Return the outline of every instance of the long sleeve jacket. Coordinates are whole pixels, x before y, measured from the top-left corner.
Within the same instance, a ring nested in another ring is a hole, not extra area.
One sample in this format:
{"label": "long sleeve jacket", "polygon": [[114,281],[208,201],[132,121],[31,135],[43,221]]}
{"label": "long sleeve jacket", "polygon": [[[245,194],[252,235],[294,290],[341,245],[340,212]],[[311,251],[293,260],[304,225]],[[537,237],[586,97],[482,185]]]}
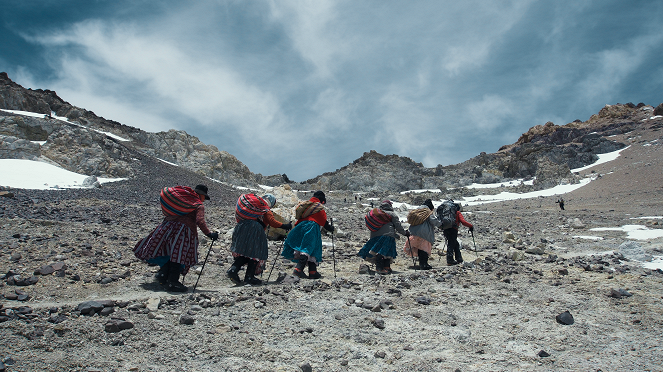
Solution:
{"label": "long sleeve jacket", "polygon": [[[435,242],[435,229],[440,226],[441,226],[442,222],[437,218],[436,213],[432,213],[430,217],[423,223],[419,225],[410,226],[409,230],[411,234],[419,237],[426,240],[432,244]],[[422,206],[419,208],[429,208],[426,206]]]}
{"label": "long sleeve jacket", "polygon": [[197,230],[196,226],[206,235],[210,234],[211,232],[206,224],[204,211],[204,207],[201,203],[193,212],[180,216],[168,216],[163,220],[170,221],[175,221],[180,222],[184,224],[188,227],[197,235]]}
{"label": "long sleeve jacket", "polygon": [[391,222],[384,224],[380,229],[371,232],[370,237],[371,238],[387,235],[396,238],[396,232],[401,233],[399,234],[405,235],[405,231],[401,224],[399,219],[397,215],[392,211],[382,210],[391,216]]}

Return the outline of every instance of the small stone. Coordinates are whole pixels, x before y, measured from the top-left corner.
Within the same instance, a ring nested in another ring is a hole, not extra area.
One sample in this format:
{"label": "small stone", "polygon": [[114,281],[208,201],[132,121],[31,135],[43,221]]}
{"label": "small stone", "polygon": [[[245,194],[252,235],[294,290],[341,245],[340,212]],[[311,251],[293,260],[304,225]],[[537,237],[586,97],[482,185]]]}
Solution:
{"label": "small stone", "polygon": [[381,312],[382,308],[379,304],[374,306],[371,309],[372,312]]}
{"label": "small stone", "polygon": [[416,298],[416,302],[423,305],[430,305],[431,301],[430,298],[423,296],[421,296]]}
{"label": "small stone", "polygon": [[134,325],[132,322],[126,321],[119,321],[118,324],[119,329],[122,330],[130,329],[134,327]]}
{"label": "small stone", "polygon": [[384,359],[386,357],[386,353],[383,351],[378,351],[374,353],[374,356],[377,358]]}
{"label": "small stone", "polygon": [[113,321],[106,323],[105,327],[105,331],[109,333],[116,333],[120,331],[120,329],[117,322]]}
{"label": "small stone", "polygon": [[113,313],[114,311],[114,307],[105,307],[99,311],[99,315],[102,316],[107,316]]}
{"label": "small stone", "polygon": [[192,316],[185,314],[180,317],[180,324],[188,325],[192,325],[195,323],[195,319]]}
{"label": "small stone", "polygon": [[349,362],[347,361],[349,360],[341,360],[340,363],[341,366],[347,366]]}
{"label": "small stone", "polygon": [[563,269],[559,269],[558,271],[560,275],[568,275],[568,269],[564,268]]}
{"label": "small stone", "polygon": [[306,363],[300,365],[299,368],[300,368],[302,372],[312,372],[312,365],[311,367],[310,363],[306,362]]}
{"label": "small stone", "polygon": [[35,274],[41,275],[46,276],[44,275],[49,275],[55,272],[56,271],[53,267],[52,265],[47,265],[35,271]]}
{"label": "small stone", "polygon": [[4,294],[5,299],[10,300],[17,300],[19,296],[14,293]]}
{"label": "small stone", "polygon": [[104,307],[100,302],[94,301],[86,301],[84,302],[79,304],[77,308],[77,309],[81,314],[85,315],[101,311]]}
{"label": "small stone", "polygon": [[157,311],[159,307],[160,302],[160,298],[149,298],[146,304],[146,308],[150,311]]}
{"label": "small stone", "polygon": [[384,329],[385,327],[385,323],[383,319],[379,318],[375,319],[372,322],[375,327],[379,329]]}
{"label": "small stone", "polygon": [[556,320],[559,324],[566,325],[570,325],[574,324],[574,319],[572,315],[571,315],[569,311],[566,311],[556,316]]}
{"label": "small stone", "polygon": [[550,355],[550,354],[543,350],[542,350],[538,352],[538,356],[543,358],[544,357],[549,357]]}
{"label": "small stone", "polygon": [[359,268],[359,274],[369,274],[370,272],[369,266],[365,264],[361,264]]}

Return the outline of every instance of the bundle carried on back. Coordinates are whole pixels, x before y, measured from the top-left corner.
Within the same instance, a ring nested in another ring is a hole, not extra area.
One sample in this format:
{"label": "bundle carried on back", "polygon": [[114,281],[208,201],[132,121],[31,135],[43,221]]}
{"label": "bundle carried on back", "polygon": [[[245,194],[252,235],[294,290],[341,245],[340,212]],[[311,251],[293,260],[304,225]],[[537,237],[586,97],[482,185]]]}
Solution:
{"label": "bundle carried on back", "polygon": [[416,209],[409,211],[407,218],[408,223],[412,226],[420,225],[426,221],[430,216],[434,212],[427,207]]}
{"label": "bundle carried on back", "polygon": [[392,216],[379,208],[376,207],[367,213],[365,217],[365,223],[369,230],[373,232],[379,230],[383,226],[388,223],[392,221]]}
{"label": "bundle carried on back", "polygon": [[163,188],[160,194],[160,201],[163,214],[169,216],[185,215],[194,211],[199,205],[203,204],[198,193],[197,193],[191,188],[187,186],[176,186],[174,187],[167,187]]}
{"label": "bundle carried on back", "polygon": [[305,201],[299,202],[295,208],[295,218],[298,220],[306,218],[313,214],[324,210],[324,206],[322,203],[309,201]]}
{"label": "bundle carried on back", "polygon": [[253,194],[242,194],[238,199],[236,206],[235,216],[238,223],[244,220],[258,220],[270,209],[269,204],[262,198]]}

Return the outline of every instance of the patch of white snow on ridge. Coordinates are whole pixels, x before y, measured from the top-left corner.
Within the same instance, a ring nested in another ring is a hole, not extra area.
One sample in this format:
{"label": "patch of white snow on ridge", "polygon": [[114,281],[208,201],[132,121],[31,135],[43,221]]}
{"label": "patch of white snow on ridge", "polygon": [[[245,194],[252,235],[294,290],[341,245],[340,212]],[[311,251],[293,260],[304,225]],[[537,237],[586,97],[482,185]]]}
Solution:
{"label": "patch of white snow on ridge", "polygon": [[479,189],[492,188],[507,187],[511,187],[518,186],[522,184],[529,185],[533,185],[534,179],[526,181],[522,179],[515,180],[504,182],[485,184],[480,184],[474,183],[470,185],[465,187],[469,189]]}
{"label": "patch of white snow on ridge", "polygon": [[646,262],[641,265],[645,268],[653,270],[657,270],[658,269],[663,270],[663,256],[653,256],[653,258],[651,262]]}
{"label": "patch of white snow on ridge", "polygon": [[165,160],[163,159],[157,158],[157,160],[159,160],[170,165],[176,166],[180,166],[179,165]]}
{"label": "patch of white snow on ridge", "polygon": [[[14,188],[43,190],[52,189],[75,188],[83,188],[82,183],[88,176],[69,171],[64,169],[44,162],[21,159],[0,159],[0,185]],[[97,177],[98,183],[104,183],[125,180],[125,178],[105,178]]]}
{"label": "patch of white snow on ridge", "polygon": [[[69,118],[64,117],[56,116],[52,114],[50,118],[55,119],[66,122],[70,124],[98,132],[119,141],[128,142],[132,139],[127,139],[109,132],[107,132],[87,127],[76,122],[72,122],[67,119]],[[48,117],[47,115],[39,113],[35,113],[26,111],[0,109],[2,111],[3,111],[19,115],[34,117],[43,119]]]}
{"label": "patch of white snow on ridge", "polygon": [[595,178],[591,177],[582,179],[578,184],[559,185],[549,189],[530,192],[518,194],[518,193],[505,192],[495,195],[482,195],[471,197],[465,197],[461,204],[471,206],[489,203],[500,202],[514,200],[558,195],[567,193],[575,190],[590,183]]}
{"label": "patch of white snow on ridge", "polygon": [[646,216],[644,217],[632,217],[629,219],[663,219],[663,216]]}
{"label": "patch of white snow on ridge", "polygon": [[571,172],[573,173],[582,171],[593,167],[597,165],[609,162],[613,160],[617,159],[622,151],[628,149],[630,146],[625,147],[625,148],[615,151],[609,153],[599,154],[597,155],[599,159],[595,162],[589,165],[580,168],[572,169]]}
{"label": "patch of white snow on ridge", "polygon": [[641,225],[626,225],[619,227],[595,228],[590,229],[590,231],[621,231],[627,233],[627,238],[631,239],[640,240],[648,240],[655,239],[663,237],[663,229],[649,229],[648,227]]}
{"label": "patch of white snow on ridge", "polygon": [[437,193],[441,193],[441,190],[439,189],[420,189],[416,190],[409,190],[400,192],[400,194],[417,193],[432,192]]}
{"label": "patch of white snow on ridge", "polygon": [[597,240],[603,240],[603,238],[601,237],[596,236],[592,236],[576,235],[578,236],[573,236],[573,238],[583,239],[599,241]]}

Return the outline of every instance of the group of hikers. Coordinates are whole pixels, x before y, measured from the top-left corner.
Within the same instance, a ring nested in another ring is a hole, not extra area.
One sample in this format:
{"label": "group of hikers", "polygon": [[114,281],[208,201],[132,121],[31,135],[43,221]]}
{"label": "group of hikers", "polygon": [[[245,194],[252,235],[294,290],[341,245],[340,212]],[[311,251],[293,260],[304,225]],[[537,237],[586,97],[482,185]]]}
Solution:
{"label": "group of hikers", "polygon": [[[310,199],[299,203],[295,208],[295,224],[278,222],[271,210],[277,203],[276,197],[270,193],[260,196],[250,193],[241,195],[238,199],[235,210],[236,225],[233,231],[230,249],[234,261],[226,273],[227,277],[236,284],[259,285],[263,282],[255,276],[263,272],[268,255],[268,246],[266,230],[270,228],[283,229],[286,233],[281,256],[296,263],[293,274],[301,278],[317,279],[322,277],[316,267],[322,260],[322,228],[333,234],[335,229],[333,223],[329,221],[325,210],[326,198],[324,192],[316,191]],[[461,213],[461,205],[450,200],[443,202],[436,210],[430,198],[421,206],[408,213],[409,230],[404,229],[394,211],[392,202],[386,199],[366,214],[365,221],[371,237],[356,255],[375,264],[376,272],[383,275],[392,273],[391,264],[397,256],[396,240],[400,234],[407,237],[402,251],[408,256],[418,258],[420,270],[428,270],[432,268],[428,262],[435,239],[435,229],[442,229],[447,243],[447,265],[455,265],[463,262],[457,237],[459,224],[466,226],[473,233],[474,226],[466,221]],[[198,262],[198,229],[213,241],[219,239],[219,234],[210,230],[206,224],[203,201],[210,199],[206,185],[197,185],[194,189],[186,186],[165,187],[161,192],[160,199],[164,219],[150,234],[138,242],[133,250],[136,257],[148,263],[161,266],[155,276],[157,280],[167,291],[186,292],[188,288],[180,282],[180,275],[186,275],[192,266]],[[243,282],[239,276],[240,270],[246,264]],[[304,272],[308,265],[308,273]]]}

